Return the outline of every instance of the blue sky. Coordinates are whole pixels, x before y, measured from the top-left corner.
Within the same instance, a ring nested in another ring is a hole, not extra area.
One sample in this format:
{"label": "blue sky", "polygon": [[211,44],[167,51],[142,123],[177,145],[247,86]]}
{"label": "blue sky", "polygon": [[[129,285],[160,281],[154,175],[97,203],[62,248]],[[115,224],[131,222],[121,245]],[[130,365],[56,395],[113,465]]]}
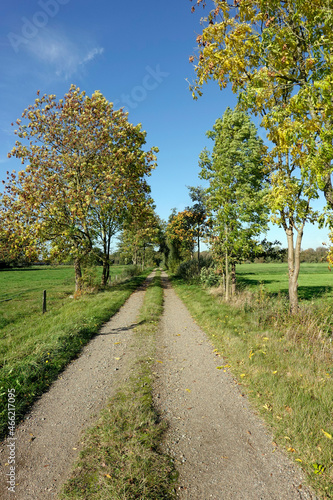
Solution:
{"label": "blue sky", "polygon": [[[36,90],[62,98],[72,83],[91,95],[95,90],[100,90],[106,98],[118,107],[124,106],[129,111],[129,121],[135,124],[140,123],[147,132],[147,145],[159,147],[158,166],[150,178],[152,193],[160,217],[167,219],[172,208],[179,210],[190,204],[187,187],[202,184],[199,178],[198,155],[205,146],[211,148],[213,143],[204,134],[211,129],[216,119],[222,116],[227,106],[233,107],[237,100],[230,90],[220,91],[215,83],[205,86],[203,97],[193,101],[186,79],[193,81],[194,73],[188,57],[195,52],[195,35],[201,32],[200,18],[205,13],[201,10],[191,15],[191,2],[187,0],[171,0],[164,2],[157,0],[126,1],[104,0],[15,0],[2,3],[0,25],[0,179],[5,179],[6,171],[21,168],[16,159],[7,160],[7,154],[16,142],[11,123],[21,116],[23,110],[36,99]],[[302,248],[316,247],[328,241],[326,230],[319,230],[310,224],[305,230]],[[274,227],[267,235],[271,241],[278,239],[286,246],[284,231]],[[321,199],[316,205],[321,209],[325,202]]]}

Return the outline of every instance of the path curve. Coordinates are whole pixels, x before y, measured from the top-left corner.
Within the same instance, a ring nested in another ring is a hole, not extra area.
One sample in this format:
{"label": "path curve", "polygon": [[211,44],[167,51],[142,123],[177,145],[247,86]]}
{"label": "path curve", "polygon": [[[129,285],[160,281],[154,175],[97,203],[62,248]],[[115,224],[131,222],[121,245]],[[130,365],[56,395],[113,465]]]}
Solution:
{"label": "path curve", "polygon": [[163,278],[165,291],[164,312],[162,319],[156,367],[157,377],[155,388],[155,400],[162,417],[168,421],[169,428],[163,448],[173,456],[180,474],[178,494],[180,499],[203,500],[308,500],[317,498],[303,484],[304,479],[301,470],[273,446],[272,437],[258,416],[251,410],[237,383],[230,374],[215,368],[223,364],[223,360],[212,353],[213,348],[207,337],[194,321],[186,308],[175,292],[164,273]]}
{"label": "path curve", "polygon": [[133,293],[119,311],[102,328],[83,350],[79,358],[70,363],[63,373],[52,385],[49,391],[37,401],[30,412],[16,430],[16,483],[15,494],[8,492],[5,480],[8,469],[5,464],[8,458],[8,452],[6,448],[6,440],[0,447],[1,476],[0,481],[0,500],[43,500],[56,499],[58,490],[67,478],[73,463],[79,455],[81,432],[93,424],[99,412],[114,393],[119,385],[128,375],[132,344],[131,334],[136,325],[137,316],[142,305],[146,286],[151,279],[152,274],[144,284]]}

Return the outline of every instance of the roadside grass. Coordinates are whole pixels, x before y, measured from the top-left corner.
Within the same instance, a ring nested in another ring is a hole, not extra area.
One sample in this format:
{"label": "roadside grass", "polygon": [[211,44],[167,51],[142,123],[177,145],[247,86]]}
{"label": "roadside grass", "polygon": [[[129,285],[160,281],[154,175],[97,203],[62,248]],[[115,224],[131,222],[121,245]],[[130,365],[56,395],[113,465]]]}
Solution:
{"label": "roadside grass", "polygon": [[[36,304],[37,300],[34,296],[30,302],[21,298],[19,304],[20,313],[14,321],[15,312],[13,307],[13,316],[6,316],[6,309],[3,316],[12,319],[0,331],[0,437],[4,438],[8,431],[7,398],[8,390],[14,389],[16,396],[15,409],[17,425],[36,398],[42,394],[71,360],[78,355],[83,346],[98,332],[103,323],[116,313],[129,296],[148,275],[149,269],[141,275],[119,283],[106,290],[97,293],[84,295],[77,300],[69,298],[68,286],[73,292],[74,280],[68,275],[66,270],[59,270],[59,282],[52,281],[52,274],[49,269],[48,278],[44,280],[43,286],[48,279],[50,286],[54,283],[54,295],[58,294],[53,307],[46,313],[42,315],[41,308],[35,309],[32,304]],[[5,307],[10,303],[5,301]]]}
{"label": "roadside grass", "polygon": [[[291,460],[298,462],[306,472],[309,482],[324,499],[333,498],[333,371],[332,367],[333,347],[331,342],[332,332],[330,322],[323,320],[332,318],[333,308],[330,298],[321,298],[321,307],[316,303],[303,305],[300,314],[293,318],[288,317],[285,298],[272,296],[261,289],[243,291],[234,305],[226,303],[217,295],[195,283],[187,283],[173,277],[172,281],[177,292],[187,306],[195,320],[205,330],[215,349],[214,355],[221,356],[221,370],[230,370],[244,390],[255,408],[271,427],[277,444],[289,454]],[[321,318],[325,324],[321,327]]]}
{"label": "roadside grass", "polygon": [[156,334],[159,319],[163,309],[163,292],[160,281],[160,277],[156,275],[147,290],[135,333],[135,358],[130,379],[119,390],[102,412],[95,426],[86,433],[83,443],[83,450],[70,478],[64,485],[61,496],[62,499],[101,499],[123,500],[140,499],[144,500],[171,499],[175,498],[174,485],[177,475],[171,459],[159,452],[159,444],[167,426],[160,421],[153,404],[152,391],[153,376],[152,371],[154,362]]}

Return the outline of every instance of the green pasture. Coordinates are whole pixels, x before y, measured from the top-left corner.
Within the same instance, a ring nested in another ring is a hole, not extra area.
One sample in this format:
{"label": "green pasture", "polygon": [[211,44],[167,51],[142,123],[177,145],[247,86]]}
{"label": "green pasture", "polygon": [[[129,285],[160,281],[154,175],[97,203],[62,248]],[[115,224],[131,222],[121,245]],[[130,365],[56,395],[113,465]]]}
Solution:
{"label": "green pasture", "polygon": [[[261,284],[267,292],[274,294],[280,293],[288,295],[288,267],[287,263],[251,263],[249,264],[241,264],[236,267],[238,283],[245,286],[256,287]],[[318,299],[324,295],[327,297],[333,297],[333,274],[329,269],[327,263],[302,263],[298,280],[299,286],[299,298],[305,300],[312,300]]]}
{"label": "green pasture", "polygon": [[[62,306],[68,297],[74,293],[75,282],[73,266],[64,266],[34,266],[27,268],[21,268],[6,270],[0,270],[0,337],[2,328],[10,324],[16,324],[35,314],[39,314],[42,310],[43,296],[43,291],[46,290],[47,294],[47,310],[50,311]],[[110,269],[111,279],[118,275],[121,275],[126,266],[115,266]],[[101,273],[101,267],[97,267],[95,271],[96,279],[99,280]]]}
{"label": "green pasture", "polygon": [[[74,272],[72,267],[66,266],[52,267],[43,267],[0,271],[0,436],[3,437],[7,431],[7,389],[16,389],[16,416],[18,422],[32,403],[52,382],[70,361],[79,353],[81,349],[99,330],[102,324],[116,312],[149,272],[147,269],[142,275],[118,281],[107,289],[83,295],[79,299],[74,299]],[[43,289],[47,289],[47,313],[42,313]],[[112,268],[113,276],[122,274],[125,266],[116,266]],[[98,283],[100,271],[99,267],[96,271]]]}

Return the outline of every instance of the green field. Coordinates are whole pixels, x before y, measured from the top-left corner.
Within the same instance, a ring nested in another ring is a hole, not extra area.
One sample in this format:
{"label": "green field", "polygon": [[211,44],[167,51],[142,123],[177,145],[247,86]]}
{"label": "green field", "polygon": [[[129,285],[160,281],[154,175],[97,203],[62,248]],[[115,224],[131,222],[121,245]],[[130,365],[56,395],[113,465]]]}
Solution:
{"label": "green field", "polygon": [[[16,393],[16,416],[18,422],[31,404],[51,383],[71,360],[102,326],[121,306],[133,291],[143,280],[149,271],[145,271],[142,275],[122,281],[118,281],[108,289],[83,295],[78,299],[73,298],[74,286],[74,272],[72,267],[66,266],[52,267],[43,267],[0,271],[0,424],[0,434],[3,438],[7,431],[7,390],[14,388]],[[43,289],[47,289],[47,313],[42,313]],[[126,266],[116,266],[112,268],[112,276],[120,276]],[[99,267],[96,271],[98,283],[100,271]]]}
{"label": "green field", "polygon": [[[7,270],[0,270],[0,336],[1,334],[1,328],[9,324],[16,324],[22,320],[25,321],[27,316],[38,314],[42,311],[43,294],[43,290],[47,290],[47,311],[55,310],[55,309],[64,305],[69,296],[73,294],[75,285],[73,266],[33,266],[28,268]],[[121,274],[126,266],[115,266],[110,269],[111,278]],[[96,278],[98,279],[101,274],[101,269],[99,266],[96,270]]]}
{"label": "green field", "polygon": [[[267,292],[275,294],[279,292],[283,294],[288,294],[288,267],[287,263],[272,263],[254,264],[241,264],[237,266],[237,277],[239,284],[252,287],[260,285],[263,285]],[[333,297],[333,275],[330,271],[327,263],[302,263],[298,280],[299,286],[298,290],[300,299],[309,300],[318,299],[324,295],[328,297]]]}

